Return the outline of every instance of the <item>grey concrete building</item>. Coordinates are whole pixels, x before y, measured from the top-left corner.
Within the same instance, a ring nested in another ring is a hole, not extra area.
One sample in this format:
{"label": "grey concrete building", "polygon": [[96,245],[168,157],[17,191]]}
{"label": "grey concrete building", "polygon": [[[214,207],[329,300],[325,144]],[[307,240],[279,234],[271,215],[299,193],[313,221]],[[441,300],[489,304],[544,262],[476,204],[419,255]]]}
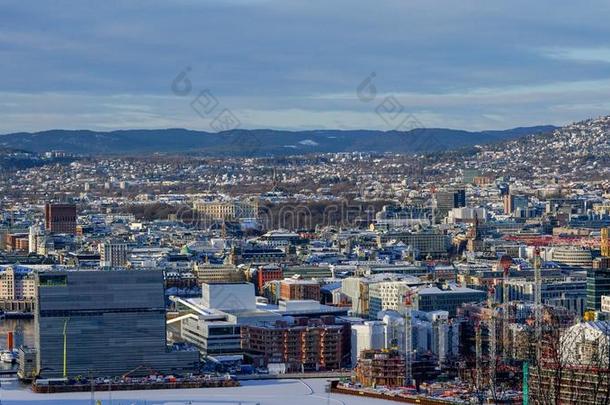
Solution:
{"label": "grey concrete building", "polygon": [[415,304],[416,309],[427,312],[434,311],[447,311],[450,316],[455,316],[458,307],[465,303],[474,303],[483,302],[487,296],[486,292],[464,287],[459,287],[455,285],[445,285],[440,288],[436,286],[419,289],[416,295]]}
{"label": "grey concrete building", "polygon": [[120,376],[141,366],[144,374],[150,369],[166,374],[178,374],[192,371],[198,359],[198,351],[176,350],[166,345],[166,323],[162,272],[154,270],[89,270],[57,271],[44,271],[37,275],[37,302],[35,314],[35,344],[37,352],[37,370],[42,377],[60,377],[64,375],[64,365],[67,377],[86,376],[91,372],[94,376]]}

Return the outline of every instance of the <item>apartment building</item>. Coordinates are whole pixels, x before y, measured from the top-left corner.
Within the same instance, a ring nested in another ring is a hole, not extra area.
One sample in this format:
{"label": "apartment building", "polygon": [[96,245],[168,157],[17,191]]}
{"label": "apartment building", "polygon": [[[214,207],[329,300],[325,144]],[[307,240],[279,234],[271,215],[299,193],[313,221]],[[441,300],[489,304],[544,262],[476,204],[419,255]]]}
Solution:
{"label": "apartment building", "polygon": [[271,325],[247,325],[241,327],[242,347],[246,353],[261,361],[261,365],[278,364],[284,364],[287,371],[333,370],[341,368],[343,348],[343,333],[344,326],[334,324],[334,317],[326,317],[322,319],[297,318],[294,325],[290,325],[286,320],[278,321]]}

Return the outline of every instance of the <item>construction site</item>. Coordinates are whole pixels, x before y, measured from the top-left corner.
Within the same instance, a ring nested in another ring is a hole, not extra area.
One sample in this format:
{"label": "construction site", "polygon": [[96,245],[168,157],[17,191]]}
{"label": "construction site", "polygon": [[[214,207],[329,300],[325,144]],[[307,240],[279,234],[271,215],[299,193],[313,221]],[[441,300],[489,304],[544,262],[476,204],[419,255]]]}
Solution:
{"label": "construction site", "polygon": [[[453,404],[461,398],[466,402],[475,397],[481,403],[522,403],[525,394],[535,400],[536,396],[528,385],[530,377],[527,370],[549,368],[550,362],[542,366],[541,359],[551,355],[541,350],[542,342],[549,341],[574,322],[573,316],[564,308],[543,306],[541,293],[542,277],[540,250],[536,245],[533,260],[535,287],[533,304],[510,300],[508,282],[513,259],[505,254],[498,260],[496,266],[502,272],[500,301],[495,286],[489,286],[486,304],[466,304],[461,307],[458,314],[463,321],[460,325],[460,361],[446,363],[435,383],[427,384],[413,374],[418,360],[414,359],[411,339],[407,338],[404,343],[404,350],[370,350],[362,352],[351,381],[345,381],[335,385],[339,388],[359,390],[367,395],[389,395],[394,401],[396,396],[408,397],[416,393],[423,396],[418,400],[435,401],[451,397]],[[411,336],[411,322],[412,302],[411,293],[406,293],[401,310],[405,323],[405,336]],[[538,373],[544,382],[545,371]]]}
{"label": "construction site", "polygon": [[273,324],[254,326],[245,326],[241,328],[242,347],[258,366],[266,366],[271,363],[276,364],[284,364],[286,372],[298,372],[341,369],[342,359],[349,355],[348,345],[345,341],[348,330],[344,325],[335,325],[333,317],[324,317],[320,320],[301,318],[296,320],[294,325],[290,325],[286,322],[280,321]]}
{"label": "construction site", "polygon": [[401,387],[405,386],[406,376],[406,367],[405,356],[398,351],[394,350],[388,351],[381,351],[368,350],[362,352],[359,363],[356,368],[356,381],[363,386],[370,387],[384,386],[391,387]]}

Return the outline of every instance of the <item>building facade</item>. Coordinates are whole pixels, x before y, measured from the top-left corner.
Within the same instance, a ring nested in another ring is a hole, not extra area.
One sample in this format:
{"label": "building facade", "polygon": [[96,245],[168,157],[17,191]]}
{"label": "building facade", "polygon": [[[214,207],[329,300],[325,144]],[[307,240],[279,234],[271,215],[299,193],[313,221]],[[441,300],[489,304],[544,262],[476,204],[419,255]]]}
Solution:
{"label": "building facade", "polygon": [[55,233],[76,234],[76,221],[77,217],[76,206],[75,204],[61,204],[47,203],[45,206],[45,228],[47,232]]}
{"label": "building facade", "polygon": [[406,378],[406,365],[405,356],[400,352],[395,350],[385,351],[373,350],[363,351],[356,368],[356,381],[366,387],[370,387],[385,386],[389,388],[398,387],[404,387]]}
{"label": "building facade", "polygon": [[285,300],[311,300],[320,301],[321,297],[321,291],[319,283],[313,280],[305,280],[285,279],[280,282],[280,299]]}
{"label": "building facade", "polygon": [[601,297],[604,295],[610,295],[610,269],[591,269],[587,271],[587,310],[594,311],[601,311]]}
{"label": "building facade", "polygon": [[341,368],[342,355],[343,325],[337,325],[317,319],[296,319],[296,324],[290,325],[284,321],[278,321],[273,325],[249,325],[241,327],[242,345],[245,352],[262,358],[264,365],[273,364],[285,364],[287,371],[293,371],[332,370]]}
{"label": "building facade", "polygon": [[385,282],[372,283],[369,287],[369,318],[377,319],[378,312],[385,310],[402,310],[407,292],[411,290],[410,283],[406,281],[383,281]]}
{"label": "building facade", "polygon": [[106,241],[100,245],[100,267],[124,267],[127,265],[128,255],[128,246],[126,242],[120,241],[113,240],[109,241]]}
{"label": "building facade", "polygon": [[227,282],[241,282],[245,281],[245,276],[244,272],[238,270],[235,266],[229,265],[216,265],[200,263],[195,263],[193,266],[193,272],[195,275],[199,284],[204,283]]}
{"label": "building facade", "polygon": [[37,302],[35,314],[35,346],[37,353],[36,370],[41,377],[84,376],[90,374],[106,377],[120,376],[141,366],[166,374],[179,374],[193,371],[198,360],[198,351],[176,351],[166,345],[166,327],[162,272],[157,270],[119,271],[94,271],[86,270],[58,271],[54,270],[37,273]]}
{"label": "building facade", "polygon": [[256,272],[256,286],[259,293],[263,290],[264,285],[271,281],[278,280],[282,280],[284,277],[283,268],[277,265],[267,265],[265,266],[259,266]]}
{"label": "building facade", "polygon": [[7,311],[30,312],[34,305],[36,294],[36,286],[35,275],[31,270],[21,268],[14,266],[8,266],[0,269],[0,309]]}
{"label": "building facade", "polygon": [[198,201],[194,203],[194,210],[203,218],[208,218],[212,220],[223,220],[232,221],[242,219],[258,218],[258,201],[254,199],[241,201],[240,200],[222,201]]}
{"label": "building facade", "polygon": [[450,316],[455,316],[458,307],[465,303],[472,303],[483,302],[487,297],[486,291],[480,291],[464,287],[451,286],[441,287],[429,287],[420,289],[417,293],[415,301],[416,309],[427,312],[440,310],[448,312]]}
{"label": "building facade", "polygon": [[404,231],[398,232],[390,232],[380,233],[377,237],[377,242],[379,249],[391,241],[402,242],[406,245],[411,247],[415,252],[417,257],[425,257],[430,256],[433,258],[439,258],[446,257],[450,246],[450,242],[447,236],[442,233],[432,229],[426,229],[419,232]]}

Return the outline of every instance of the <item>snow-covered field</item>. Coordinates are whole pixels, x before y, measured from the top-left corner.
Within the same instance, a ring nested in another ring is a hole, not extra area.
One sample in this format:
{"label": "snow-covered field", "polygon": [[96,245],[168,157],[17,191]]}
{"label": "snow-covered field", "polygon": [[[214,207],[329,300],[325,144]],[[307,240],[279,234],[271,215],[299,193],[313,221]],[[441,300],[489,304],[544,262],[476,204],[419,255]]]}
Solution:
{"label": "snow-covered field", "polygon": [[[95,401],[99,400],[102,404],[123,405],[227,405],[322,405],[395,405],[395,402],[341,395],[329,395],[325,392],[326,380],[320,379],[312,380],[288,380],[244,381],[241,387],[233,388],[190,389],[178,390],[136,391],[109,392],[95,392]],[[48,405],[70,405],[91,404],[91,393],[47,394],[35,394],[22,386],[15,380],[3,380],[0,395],[1,405],[43,404]]]}

